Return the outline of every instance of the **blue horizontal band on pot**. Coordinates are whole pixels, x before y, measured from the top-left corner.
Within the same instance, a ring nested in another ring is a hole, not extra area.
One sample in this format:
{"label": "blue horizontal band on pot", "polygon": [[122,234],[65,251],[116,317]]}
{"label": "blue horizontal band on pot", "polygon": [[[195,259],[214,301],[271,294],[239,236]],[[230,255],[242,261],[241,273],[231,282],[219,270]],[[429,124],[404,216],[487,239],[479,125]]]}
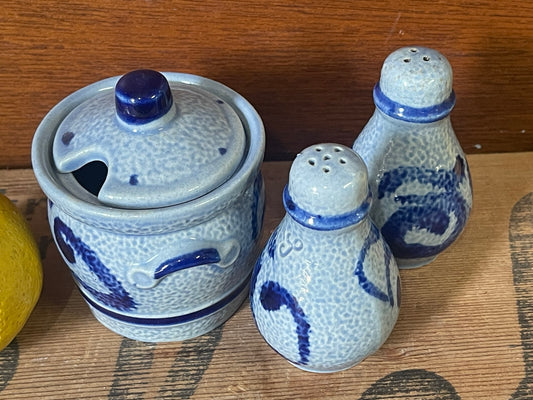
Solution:
{"label": "blue horizontal band on pot", "polygon": [[153,318],[137,317],[118,313],[105,308],[96,303],[91,299],[87,297],[84,293],[80,291],[85,300],[95,309],[113,319],[124,322],[141,325],[164,326],[180,324],[190,322],[210,315],[221,309],[237,298],[243,291],[250,282],[250,276],[248,276],[233,292],[216,303],[203,309],[187,314],[170,317]]}
{"label": "blue horizontal band on pot", "polygon": [[419,108],[403,105],[394,101],[385,95],[381,90],[379,83],[377,83],[374,88],[373,92],[374,102],[377,108],[390,117],[408,122],[421,123],[425,123],[434,122],[444,118],[449,115],[455,104],[456,99],[454,91],[452,89],[450,96],[441,103],[433,106]]}
{"label": "blue horizontal band on pot", "polygon": [[359,223],[367,214],[371,204],[372,196],[369,188],[367,197],[360,207],[350,212],[342,214],[330,216],[326,216],[310,213],[300,207],[294,202],[289,193],[288,186],[286,184],[283,194],[283,200],[284,206],[287,212],[295,221],[308,228],[321,231],[326,231],[339,229]]}

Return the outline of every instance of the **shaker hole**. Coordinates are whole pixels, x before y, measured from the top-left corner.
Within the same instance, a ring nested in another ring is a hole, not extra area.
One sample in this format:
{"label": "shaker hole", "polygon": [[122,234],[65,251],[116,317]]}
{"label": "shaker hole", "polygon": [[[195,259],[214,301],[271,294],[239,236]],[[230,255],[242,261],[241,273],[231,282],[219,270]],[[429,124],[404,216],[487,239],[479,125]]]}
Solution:
{"label": "shaker hole", "polygon": [[334,150],[334,152],[342,152],[342,149],[339,147],[335,147]]}
{"label": "shaker hole", "polygon": [[327,154],[323,156],[323,160],[326,161],[331,159],[331,156],[328,154]]}
{"label": "shaker hole", "polygon": [[339,161],[340,164],[346,164],[346,160],[342,158],[340,158]]}
{"label": "shaker hole", "polygon": [[108,171],[108,167],[104,162],[100,161],[91,161],[72,173],[77,182],[87,191],[97,197],[106,179]]}
{"label": "shaker hole", "polygon": [[322,151],[322,148],[321,147],[317,147],[316,146],[315,151],[320,152]]}
{"label": "shaker hole", "polygon": [[309,159],[308,162],[309,165],[314,166],[315,164],[315,160],[313,159]]}
{"label": "shaker hole", "polygon": [[423,59],[423,61],[427,61],[426,62],[430,61],[430,57],[428,56],[424,56]]}
{"label": "shaker hole", "polygon": [[330,168],[328,167],[323,167],[322,169],[324,173],[328,173],[330,172]]}
{"label": "shaker hole", "polygon": [[402,60],[406,63],[408,63],[412,60],[410,58],[406,58]]}
{"label": "shaker hole", "polygon": [[412,48],[411,47],[410,52],[415,53],[419,50],[416,48]]}

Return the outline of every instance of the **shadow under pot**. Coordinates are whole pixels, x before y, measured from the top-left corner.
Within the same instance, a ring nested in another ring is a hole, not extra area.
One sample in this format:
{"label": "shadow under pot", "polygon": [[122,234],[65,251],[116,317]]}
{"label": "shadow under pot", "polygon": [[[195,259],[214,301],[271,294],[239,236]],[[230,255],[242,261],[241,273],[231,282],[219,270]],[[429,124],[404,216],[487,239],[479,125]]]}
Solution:
{"label": "shadow under pot", "polygon": [[260,170],[265,144],[264,128],[257,112],[242,96],[220,83],[195,75],[138,70],[122,76],[102,80],[79,90],[58,103],[44,118],[36,131],[32,145],[32,163],[37,180],[48,199],[48,219],[57,245],[91,311],[101,323],[116,333],[137,340],[154,342],[183,340],[201,335],[224,323],[235,312],[246,297],[252,268],[259,252],[258,245],[264,210],[264,188]]}

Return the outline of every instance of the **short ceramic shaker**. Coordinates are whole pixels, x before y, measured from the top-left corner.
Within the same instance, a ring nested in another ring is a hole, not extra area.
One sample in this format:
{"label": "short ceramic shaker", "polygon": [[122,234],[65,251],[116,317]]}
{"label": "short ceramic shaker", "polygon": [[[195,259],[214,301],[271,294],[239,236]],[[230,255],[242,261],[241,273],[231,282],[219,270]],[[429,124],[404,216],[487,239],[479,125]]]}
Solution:
{"label": "short ceramic shaker", "polygon": [[397,266],[389,248],[368,215],[371,199],[367,178],[367,170],[361,158],[347,147],[335,144],[321,144],[307,148],[294,160],[283,196],[286,215],[273,233],[256,264],[252,279],[250,297],[252,311],[257,327],[268,344],[291,363],[304,370],[315,372],[333,372],[346,369],[360,362],[379,348],[389,336],[397,320],[400,302],[400,279]]}
{"label": "short ceramic shaker", "polygon": [[455,95],[452,89],[452,69],[447,59],[435,50],[422,47],[405,47],[395,51],[388,56],[383,65],[379,82],[375,85],[373,94],[376,107],[375,112],[353,144],[353,148],[363,159],[368,167],[370,184],[374,197],[371,215],[390,247],[400,268],[415,268],[429,263],[456,240],[465,226],[472,207],[472,191],[471,178],[467,161],[452,127],[450,113],[455,103]]}
{"label": "short ceramic shaker", "polygon": [[203,77],[187,74],[139,70],[91,84],[66,97],[47,114],[35,133],[32,149],[32,160],[35,174],[48,199],[48,219],[54,239],[82,294],[96,318],[114,332],[133,339],[152,342],[184,340],[206,333],[226,321],[248,296],[251,273],[260,250],[259,241],[264,205],[264,190],[260,169],[265,143],[263,126],[258,114],[244,98],[226,86]]}

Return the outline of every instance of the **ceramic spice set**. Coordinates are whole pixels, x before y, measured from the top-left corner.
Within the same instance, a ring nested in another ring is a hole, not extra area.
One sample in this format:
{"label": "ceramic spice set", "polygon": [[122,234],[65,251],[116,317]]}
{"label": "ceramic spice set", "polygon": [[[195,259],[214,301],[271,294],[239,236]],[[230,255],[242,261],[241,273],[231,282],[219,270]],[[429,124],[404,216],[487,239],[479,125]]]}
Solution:
{"label": "ceramic spice set", "polygon": [[472,187],[467,161],[454,133],[449,116],[455,102],[450,64],[440,52],[419,46],[398,49],[387,57],[374,90],[375,112],[351,147],[330,143],[316,144],[305,149],[294,159],[282,200],[287,213],[262,249],[260,241],[265,195],[260,169],[265,147],[265,132],[259,115],[242,96],[220,83],[194,75],[141,70],[94,83],[68,96],[47,114],[36,131],[32,147],[32,162],[37,179],[48,198],[48,217],[54,239],[81,292],[96,318],[114,332],[138,340],[153,342],[183,340],[204,334],[225,322],[249,295],[253,318],[266,343],[300,369],[317,372],[332,372],[349,368],[376,351],[389,338],[398,317],[401,300],[400,269],[426,265],[458,238],[465,225],[472,205]]}

